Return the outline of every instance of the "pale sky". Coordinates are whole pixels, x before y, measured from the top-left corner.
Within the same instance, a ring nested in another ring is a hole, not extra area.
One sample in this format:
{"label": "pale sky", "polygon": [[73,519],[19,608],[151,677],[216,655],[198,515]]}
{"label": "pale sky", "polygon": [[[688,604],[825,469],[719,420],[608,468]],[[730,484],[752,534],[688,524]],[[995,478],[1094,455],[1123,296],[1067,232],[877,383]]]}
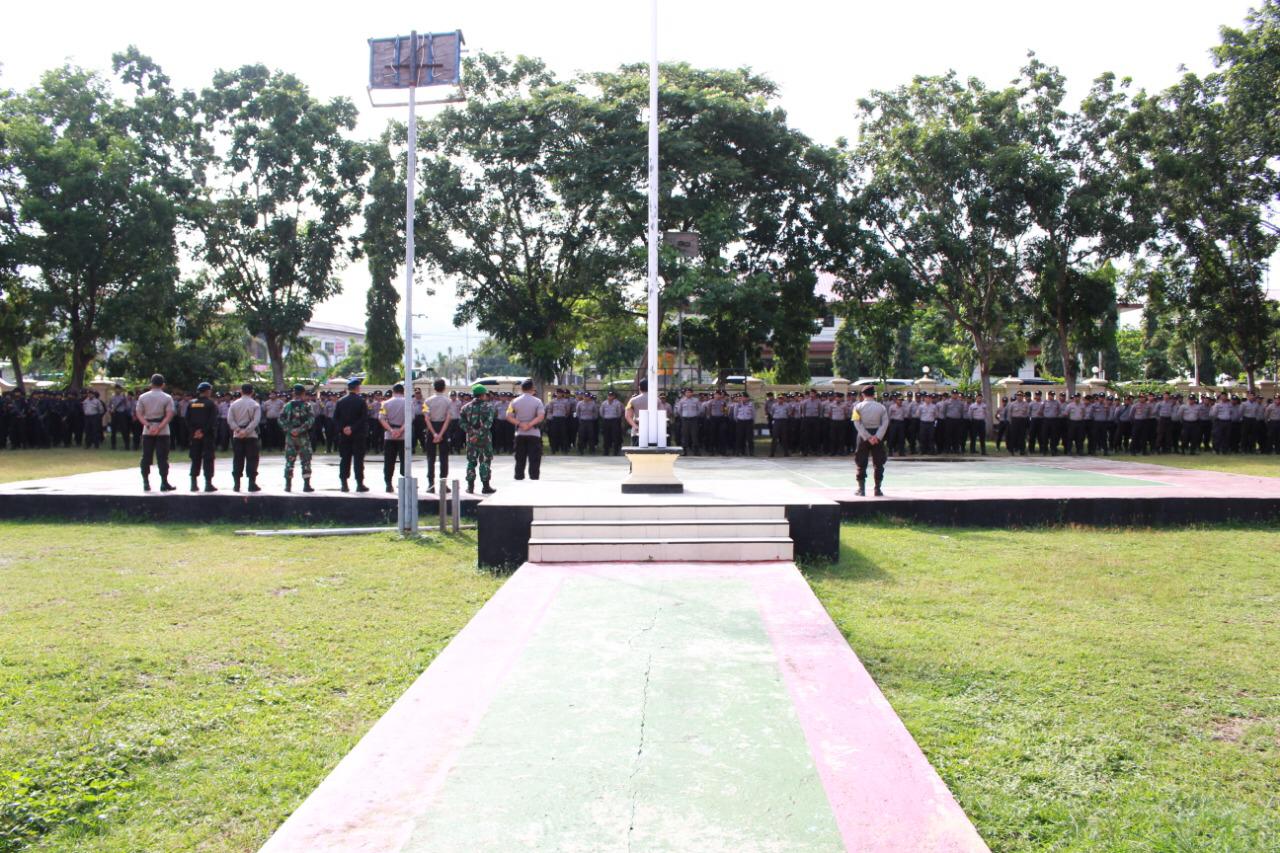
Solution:
{"label": "pale sky", "polygon": [[[1239,26],[1253,2],[1243,0],[1082,0],[1066,3],[1031,0],[920,0],[900,3],[734,0],[660,0],[660,59],[713,67],[749,66],[777,81],[792,125],[820,142],[856,136],[855,102],[871,89],[895,87],[915,75],[956,71],[997,85],[1013,79],[1031,48],[1046,62],[1062,67],[1077,98],[1101,71],[1132,77],[1136,86],[1159,90],[1177,79],[1180,64],[1203,73],[1221,25]],[[0,33],[0,85],[21,89],[33,84],[42,71],[66,61],[109,72],[110,54],[133,43],[156,60],[179,88],[202,88],[217,69],[259,62],[298,74],[318,97],[349,96],[361,109],[360,135],[372,138],[395,111],[372,109],[365,91],[369,38],[419,31],[463,30],[469,49],[538,56],[563,75],[648,60],[648,0],[519,0],[473,0],[460,4],[388,2],[354,3],[225,0],[211,4],[64,0],[60,2],[9,4]],[[433,298],[415,294],[415,313],[425,312],[423,352],[428,357],[448,345],[461,352],[464,333],[452,327],[454,293],[447,282]],[[343,272],[344,293],[319,308],[315,319],[364,327],[365,269],[355,265]]]}

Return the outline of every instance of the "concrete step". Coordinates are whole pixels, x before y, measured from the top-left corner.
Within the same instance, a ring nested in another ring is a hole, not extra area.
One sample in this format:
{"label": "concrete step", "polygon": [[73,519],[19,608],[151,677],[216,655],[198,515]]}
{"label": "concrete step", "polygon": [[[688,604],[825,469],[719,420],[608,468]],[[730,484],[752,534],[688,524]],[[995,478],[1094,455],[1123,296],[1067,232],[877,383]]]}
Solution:
{"label": "concrete step", "polygon": [[533,521],[531,527],[531,538],[539,540],[634,539],[660,540],[672,537],[691,539],[723,539],[777,537],[788,537],[790,530],[786,519],[693,519],[637,520],[610,519],[605,520],[557,521]]}
{"label": "concrete step", "polygon": [[715,539],[669,537],[657,539],[530,539],[528,561],[536,563],[597,562],[649,562],[660,561],[683,562],[719,562],[790,561],[794,559],[794,546],[790,537],[766,537]]}
{"label": "concrete step", "polygon": [[[633,520],[651,522],[655,521],[699,519],[719,520],[734,519],[765,520],[786,519],[786,507],[782,505],[764,506],[677,503],[663,504],[655,502],[641,504],[534,506],[533,521],[588,521]],[[744,490],[749,488],[749,484],[744,483]]]}

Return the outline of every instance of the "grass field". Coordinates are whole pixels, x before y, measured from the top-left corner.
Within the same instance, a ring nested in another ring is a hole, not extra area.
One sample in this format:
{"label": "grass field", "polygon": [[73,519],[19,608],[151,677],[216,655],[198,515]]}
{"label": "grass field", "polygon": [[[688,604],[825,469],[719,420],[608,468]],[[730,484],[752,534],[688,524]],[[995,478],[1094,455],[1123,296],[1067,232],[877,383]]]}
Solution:
{"label": "grass field", "polygon": [[908,528],[887,523],[844,528],[840,564],[806,570],[819,597],[992,848],[998,851],[1280,851],[1280,533],[1272,529],[1214,529],[1152,532],[1063,529],[1017,532]]}
{"label": "grass field", "polygon": [[[411,545],[386,536],[314,540],[237,538],[225,527],[199,529],[176,525],[61,525],[0,521],[0,851],[255,851],[498,587],[501,580],[475,571],[471,539]],[[1160,531],[1055,529],[1008,532],[915,528],[886,523],[846,526],[840,564],[805,568],[813,587],[990,845],[997,851],[1250,851],[1280,849],[1280,543],[1280,532],[1255,528]]]}
{"label": "grass field", "polygon": [[242,851],[255,850],[416,677],[499,585],[499,580],[475,570],[473,541],[413,544],[382,536],[306,540],[235,538],[229,529],[139,525],[78,527],[0,522],[0,736],[0,851]]}
{"label": "grass field", "polygon": [[1118,457],[1140,462],[1186,469],[1209,470],[1235,474],[1268,477],[1280,477],[1280,455],[1230,455],[1220,456],[1209,453],[1203,453],[1191,456],[1175,454],[1145,457]]}
{"label": "grass field", "polygon": [[81,448],[68,448],[21,450],[17,451],[5,450],[0,451],[0,483],[55,477],[137,466],[140,454],[136,451],[112,450],[106,447],[99,450],[89,450]]}

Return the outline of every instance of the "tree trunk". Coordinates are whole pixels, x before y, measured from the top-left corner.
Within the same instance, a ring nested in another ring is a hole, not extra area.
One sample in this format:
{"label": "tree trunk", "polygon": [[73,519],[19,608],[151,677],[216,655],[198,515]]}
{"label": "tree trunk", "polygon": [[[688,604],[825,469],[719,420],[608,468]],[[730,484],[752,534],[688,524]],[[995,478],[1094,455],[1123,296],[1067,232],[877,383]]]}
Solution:
{"label": "tree trunk", "polygon": [[1256,369],[1252,366],[1246,366],[1247,390],[1251,393],[1256,393],[1255,378]]}
{"label": "tree trunk", "polygon": [[1061,321],[1058,325],[1057,334],[1063,365],[1063,376],[1067,394],[1069,398],[1073,397],[1076,391],[1077,371],[1076,353],[1070,348],[1068,331]]}
{"label": "tree trunk", "polygon": [[15,379],[15,384],[17,389],[25,392],[24,383],[24,378],[20,360],[21,348],[15,343],[12,349],[10,357]]}
{"label": "tree trunk", "polygon": [[283,346],[281,339],[277,335],[265,334],[264,338],[266,343],[272,376],[274,391],[281,392],[285,390],[284,375]]}
{"label": "tree trunk", "polygon": [[71,358],[72,358],[72,375],[68,390],[77,394],[83,389],[86,372],[88,367],[93,361],[95,354],[91,348],[82,343],[73,343]]}

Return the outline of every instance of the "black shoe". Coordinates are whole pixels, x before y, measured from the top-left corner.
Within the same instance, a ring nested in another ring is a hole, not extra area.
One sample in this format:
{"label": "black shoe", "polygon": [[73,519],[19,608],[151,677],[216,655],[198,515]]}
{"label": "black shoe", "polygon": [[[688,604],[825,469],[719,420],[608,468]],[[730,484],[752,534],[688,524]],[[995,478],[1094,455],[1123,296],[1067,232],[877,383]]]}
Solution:
{"label": "black shoe", "polygon": [[234,478],[233,483],[233,492],[240,492],[241,488],[241,478]]}
{"label": "black shoe", "polygon": [[882,497],[884,496],[883,492],[880,487],[875,487],[873,492],[874,496],[878,497]]}
{"label": "black shoe", "polygon": [[255,479],[250,479],[248,491],[252,493],[261,492],[262,490],[257,484]]}
{"label": "black shoe", "polygon": [[483,484],[482,493],[485,494],[492,494],[496,492],[496,489],[492,488],[488,483]]}
{"label": "black shoe", "polygon": [[390,484],[387,484],[385,490],[387,494],[395,494],[394,490]]}
{"label": "black shoe", "polygon": [[467,493],[474,494],[474,481],[468,479],[466,489]]}
{"label": "black shoe", "polygon": [[144,478],[143,483],[143,492],[151,492],[151,486],[149,480]]}
{"label": "black shoe", "polygon": [[370,491],[370,489],[362,483],[357,484],[356,492],[361,493],[366,493]]}
{"label": "black shoe", "polygon": [[162,492],[177,491],[176,487],[171,484],[166,480],[162,480],[160,487],[160,491]]}
{"label": "black shoe", "polygon": [[292,482],[291,478],[286,478],[285,483],[285,492],[292,492]]}
{"label": "black shoe", "polygon": [[427,489],[428,492],[434,492],[435,490],[435,485],[434,481],[431,481],[428,486]]}
{"label": "black shoe", "polygon": [[213,486],[212,481],[206,480],[204,492],[208,493],[217,492],[217,488]]}
{"label": "black shoe", "polygon": [[311,486],[309,478],[304,478],[303,483],[304,481],[303,493],[311,493],[316,490]]}
{"label": "black shoe", "polygon": [[859,486],[855,494],[860,497],[865,497],[865,486]]}
{"label": "black shoe", "polygon": [[349,486],[347,480],[341,481],[340,492],[349,492]]}
{"label": "black shoe", "polygon": [[197,484],[197,479],[193,477],[191,481],[190,491],[194,493],[199,491],[198,482]]}

